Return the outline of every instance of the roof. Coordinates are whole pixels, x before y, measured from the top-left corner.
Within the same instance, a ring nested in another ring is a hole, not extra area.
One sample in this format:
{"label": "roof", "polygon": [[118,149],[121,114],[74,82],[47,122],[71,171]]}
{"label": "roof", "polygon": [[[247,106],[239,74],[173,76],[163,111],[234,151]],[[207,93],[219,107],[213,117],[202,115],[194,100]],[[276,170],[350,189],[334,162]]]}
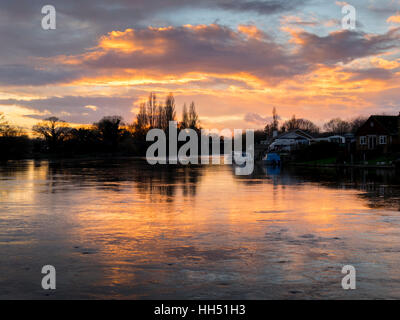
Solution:
{"label": "roof", "polygon": [[[400,113],[399,116],[377,115],[371,115],[363,125],[356,131],[356,136],[364,135],[369,133],[376,132],[384,133],[390,135],[398,135],[400,128]],[[378,125],[374,127],[371,125],[370,127],[371,121]]]}
{"label": "roof", "polygon": [[296,129],[291,131],[285,132],[277,136],[275,139],[294,139],[297,137],[295,136],[300,137],[309,140],[313,139],[313,137],[307,133],[299,129]]}
{"label": "roof", "polygon": [[399,116],[394,116],[376,115],[372,115],[371,118],[378,122],[384,127],[388,130],[389,133],[393,135],[397,135],[399,131],[399,125],[398,120],[399,122]]}

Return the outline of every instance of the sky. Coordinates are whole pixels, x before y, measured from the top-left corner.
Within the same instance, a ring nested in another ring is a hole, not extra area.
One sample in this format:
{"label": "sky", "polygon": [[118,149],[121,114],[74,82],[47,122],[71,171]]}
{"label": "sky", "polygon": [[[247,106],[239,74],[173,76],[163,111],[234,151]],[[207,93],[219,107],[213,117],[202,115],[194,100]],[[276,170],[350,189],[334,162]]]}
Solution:
{"label": "sky", "polygon": [[[184,103],[189,104],[194,100],[203,128],[262,128],[271,118],[273,106],[283,121],[292,117],[307,118],[320,125],[335,117],[350,119],[359,115],[382,114],[399,114],[400,107],[400,0],[354,0],[350,2],[321,0],[114,0],[79,1],[51,0],[1,0],[0,8],[0,109],[11,123],[27,128],[44,118],[55,116],[74,124],[91,124],[104,116],[121,115],[128,123],[134,121],[140,103],[146,100],[150,92],[155,92],[161,102],[171,92],[175,95],[178,119]],[[41,22],[44,16],[41,12],[43,5],[53,5],[56,10],[56,30],[43,30]],[[348,30],[342,28],[342,7],[351,4],[356,10],[356,29]]]}

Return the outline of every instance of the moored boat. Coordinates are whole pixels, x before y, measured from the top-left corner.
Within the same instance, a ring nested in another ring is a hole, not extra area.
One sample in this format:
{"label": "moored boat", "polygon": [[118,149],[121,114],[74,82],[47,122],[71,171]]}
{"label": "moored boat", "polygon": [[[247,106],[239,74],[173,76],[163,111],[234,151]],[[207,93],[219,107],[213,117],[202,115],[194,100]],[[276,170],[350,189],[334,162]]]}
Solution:
{"label": "moored boat", "polygon": [[271,166],[280,166],[281,164],[281,159],[279,154],[277,153],[267,153],[263,159],[262,158],[263,164],[265,164]]}

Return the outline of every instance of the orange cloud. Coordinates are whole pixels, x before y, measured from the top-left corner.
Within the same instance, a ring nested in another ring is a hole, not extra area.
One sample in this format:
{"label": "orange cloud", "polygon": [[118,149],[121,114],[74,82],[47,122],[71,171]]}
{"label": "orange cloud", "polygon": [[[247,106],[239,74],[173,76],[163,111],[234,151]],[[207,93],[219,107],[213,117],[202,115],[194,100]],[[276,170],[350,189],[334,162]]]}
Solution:
{"label": "orange cloud", "polygon": [[[142,54],[151,55],[160,55],[164,53],[166,49],[167,43],[164,38],[158,37],[160,38],[147,39],[144,37],[137,37],[134,29],[127,29],[124,31],[112,31],[107,35],[100,38],[98,47],[105,50],[113,50],[126,53],[131,53],[139,50]],[[164,31],[168,30],[170,28],[149,28],[149,30]]]}
{"label": "orange cloud", "polygon": [[[145,101],[149,92],[154,91],[161,97],[174,91],[179,111],[184,102],[195,101],[204,126],[220,128],[246,125],[252,127],[259,124],[245,122],[249,112],[259,119],[268,119],[271,108],[276,106],[282,119],[287,119],[294,113],[300,117],[309,118],[319,123],[336,116],[347,118],[355,114],[367,112],[375,107],[378,101],[385,101],[385,105],[391,105],[399,97],[394,93],[387,99],[382,93],[398,91],[399,76],[399,61],[395,58],[397,54],[387,55],[391,50],[396,48],[397,32],[394,28],[386,34],[375,35],[358,32],[339,31],[323,36],[304,31],[300,26],[305,24],[297,18],[289,18],[293,23],[281,27],[292,36],[292,43],[280,44],[254,25],[240,25],[235,29],[217,25],[187,25],[179,27],[132,29],[110,32],[100,37],[96,46],[83,50],[81,54],[59,56],[49,62],[74,71],[76,76],[61,83],[31,89],[23,88],[32,95],[37,94],[43,97],[31,105],[39,109],[46,105],[57,105],[54,110],[75,122],[84,114],[89,123],[104,115],[121,113],[128,121],[132,119],[139,101]],[[30,105],[19,101],[4,101],[8,104]],[[40,63],[46,65],[44,58]]]}
{"label": "orange cloud", "polygon": [[255,26],[253,25],[239,25],[238,27],[238,31],[248,36],[249,37],[257,39],[261,39],[264,37],[264,33]]}
{"label": "orange cloud", "polygon": [[[238,25],[238,32],[218,24],[159,28],[150,27],[138,30],[130,29],[123,31],[113,31],[100,38],[97,46],[85,53],[73,56],[57,56],[57,62],[67,65],[72,65],[87,68],[92,72],[99,73],[104,70],[107,77],[112,78],[116,73],[123,78],[123,83],[133,73],[147,73],[167,75],[172,75],[178,78],[186,78],[186,74],[215,74],[226,75],[245,74],[268,81],[290,75],[292,70],[300,71],[289,66],[293,63],[283,49],[255,26],[247,25]],[[133,85],[137,79],[128,80]]]}
{"label": "orange cloud", "polygon": [[398,13],[397,15],[391,16],[387,19],[387,22],[390,23],[400,23],[400,14]]}

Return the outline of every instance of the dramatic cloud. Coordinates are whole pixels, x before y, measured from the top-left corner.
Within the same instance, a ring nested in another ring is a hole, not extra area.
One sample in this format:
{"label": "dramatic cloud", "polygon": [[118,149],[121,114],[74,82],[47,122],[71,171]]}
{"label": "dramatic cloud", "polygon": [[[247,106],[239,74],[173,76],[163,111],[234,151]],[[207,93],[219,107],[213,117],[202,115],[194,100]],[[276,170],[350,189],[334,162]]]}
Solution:
{"label": "dramatic cloud", "polygon": [[273,0],[257,1],[251,0],[247,1],[235,0],[231,0],[220,3],[219,6],[225,9],[237,11],[241,12],[246,11],[251,11],[260,14],[272,14],[284,12],[293,10],[302,6],[306,2],[301,0],[289,0],[283,1]]}
{"label": "dramatic cloud", "polygon": [[400,28],[395,28],[382,35],[376,35],[366,34],[362,32],[345,30],[334,32],[326,36],[320,36],[305,32],[299,32],[294,35],[297,43],[301,45],[299,54],[307,61],[318,63],[333,64],[338,62],[347,63],[355,59],[379,54],[391,49],[398,47],[400,44]]}
{"label": "dramatic cloud", "polygon": [[236,31],[224,26],[214,24],[206,25],[158,28],[130,29],[123,31],[113,31],[100,38],[97,46],[88,52],[80,55],[64,57],[63,62],[67,64],[77,65],[94,70],[118,70],[120,79],[129,79],[139,72],[152,73],[154,78],[161,78],[160,74],[172,75],[183,78],[188,74],[194,74],[223,75],[231,78],[235,75],[242,75],[236,79],[252,77],[261,83],[273,84],[283,79],[308,73],[316,68],[317,64],[333,65],[339,62],[345,64],[360,58],[377,55],[398,46],[400,39],[400,28],[392,29],[382,35],[376,35],[353,31],[339,31],[333,32],[326,36],[320,36],[303,31],[291,33],[297,45],[297,50],[292,52],[286,47],[279,44],[267,34],[253,26],[240,25]]}
{"label": "dramatic cloud", "polygon": [[238,32],[224,26],[214,24],[212,25],[204,25],[160,28],[132,29],[111,32],[106,36],[101,37],[98,47],[84,55],[67,58],[66,63],[75,63],[97,69],[123,69],[154,71],[178,75],[182,75],[187,73],[234,74],[247,73],[265,79],[286,77],[303,72],[304,66],[298,66],[295,57],[288,55],[283,48],[255,27],[240,26]]}
{"label": "dramatic cloud", "polygon": [[79,71],[77,70],[61,68],[53,67],[55,68],[47,68],[45,69],[32,67],[28,65],[0,65],[0,85],[5,86],[37,86],[49,84],[55,84],[70,81],[78,77]]}
{"label": "dramatic cloud", "polygon": [[390,70],[382,68],[367,68],[369,69],[353,70],[343,70],[351,74],[351,77],[347,80],[350,81],[358,81],[368,79],[383,80],[387,80],[393,78],[395,74],[392,70]]}
{"label": "dramatic cloud", "polygon": [[3,1],[0,5],[0,40],[3,45],[0,54],[0,111],[29,126],[37,119],[54,115],[75,123],[91,123],[106,115],[120,114],[128,121],[132,121],[139,104],[145,101],[150,91],[156,92],[161,103],[170,91],[176,96],[178,117],[184,103],[195,102],[204,126],[217,127],[234,127],[249,126],[262,128],[270,119],[267,115],[275,105],[283,121],[294,114],[321,123],[330,117],[340,116],[344,118],[372,112],[396,111],[400,89],[400,51],[398,17],[398,6],[391,0],[385,0],[367,5],[361,0],[352,0],[357,10],[356,30],[348,31],[341,29],[341,3],[304,0],[205,0],[199,1],[177,0],[126,0],[70,1],[54,0],[50,3],[57,9],[57,30],[46,31],[41,28],[41,7],[45,4],[29,0]]}

